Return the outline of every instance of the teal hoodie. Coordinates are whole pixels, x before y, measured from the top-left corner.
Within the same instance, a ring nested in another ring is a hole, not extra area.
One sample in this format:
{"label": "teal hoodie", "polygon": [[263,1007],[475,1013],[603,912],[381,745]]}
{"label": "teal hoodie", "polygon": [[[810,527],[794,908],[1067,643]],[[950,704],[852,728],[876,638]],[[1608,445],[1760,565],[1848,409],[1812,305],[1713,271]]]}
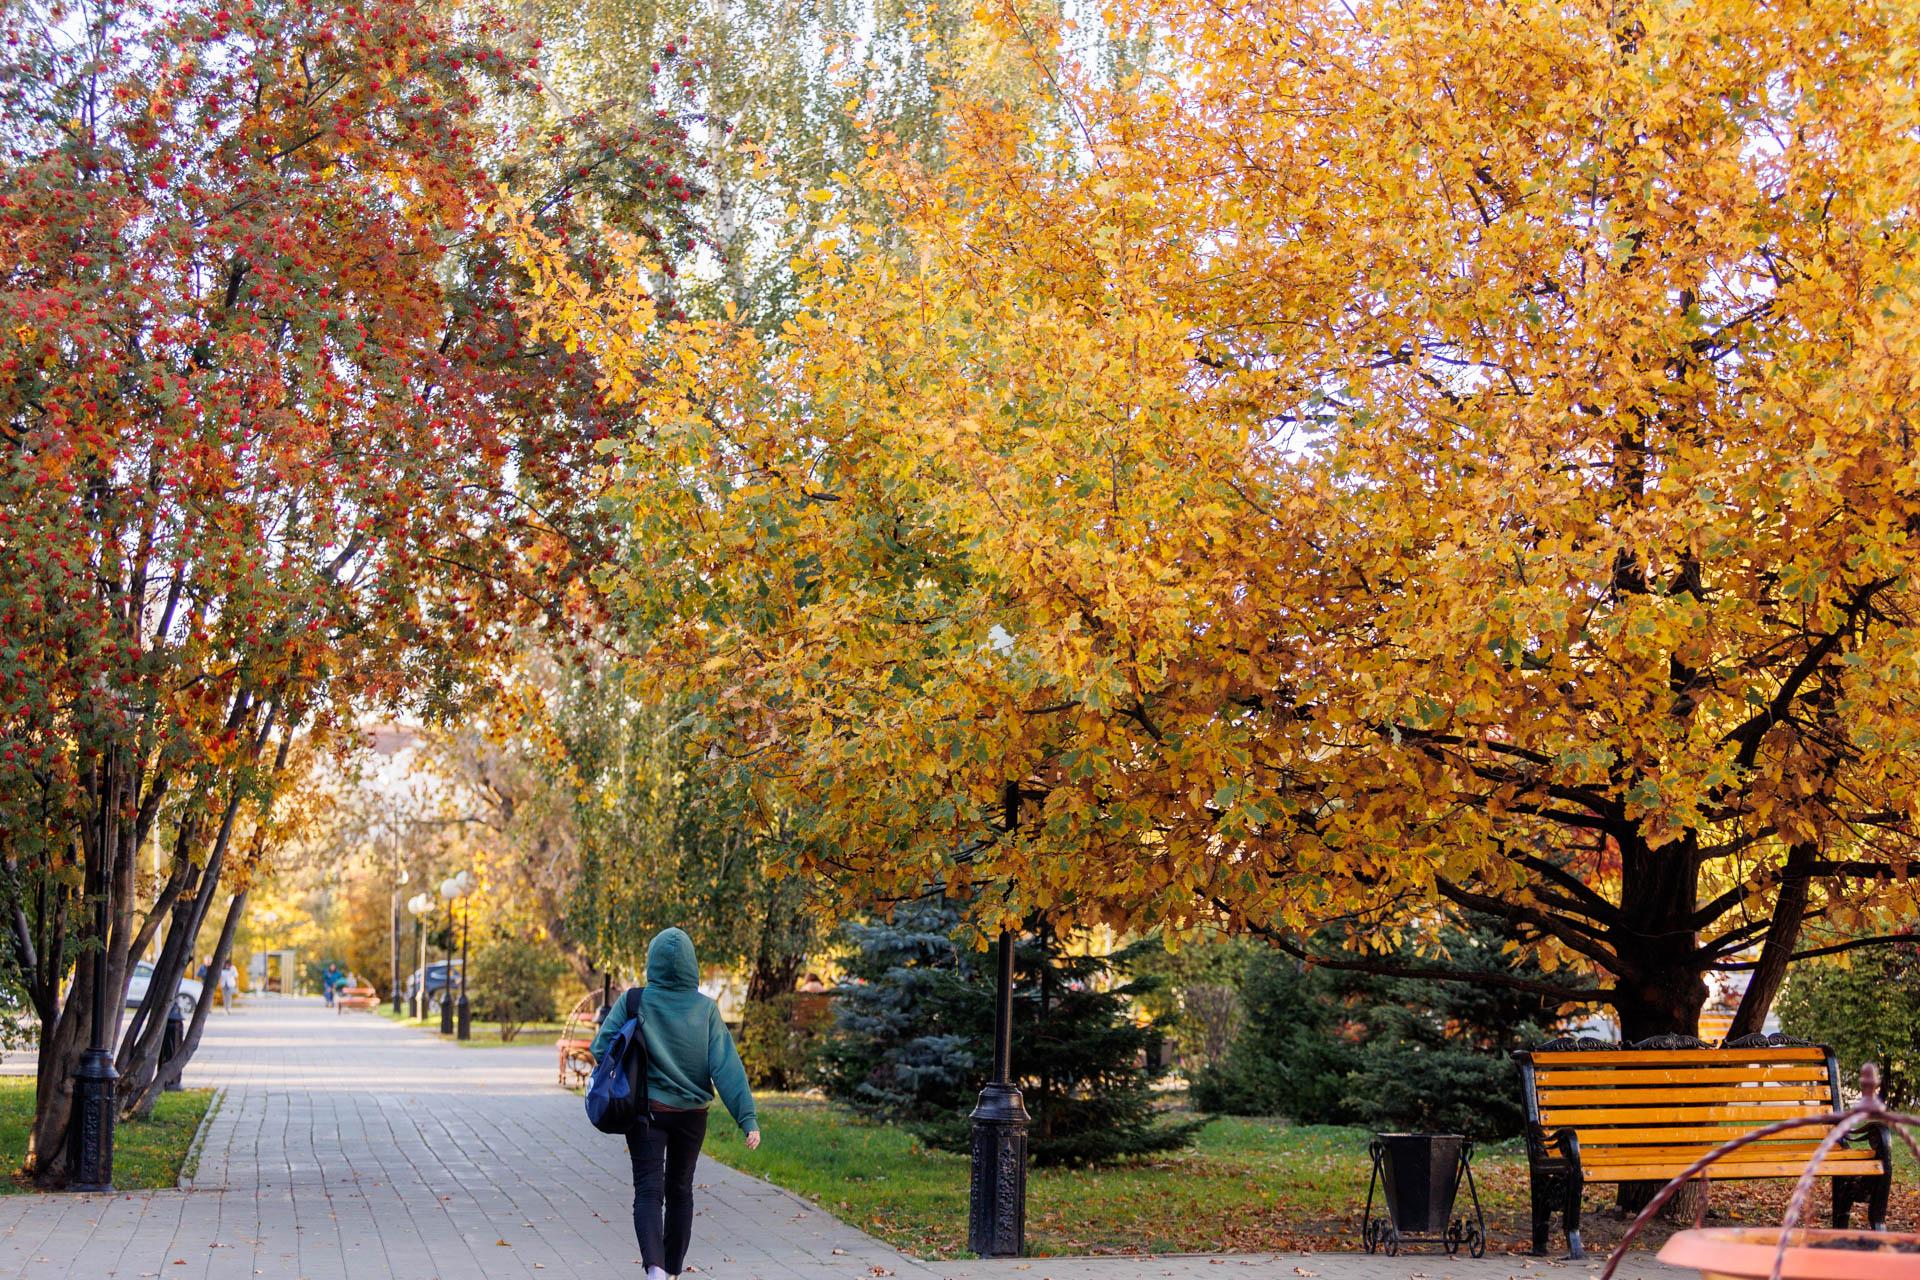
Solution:
{"label": "teal hoodie", "polygon": [[[698,991],[698,968],[691,939],[678,927],[669,927],[653,937],[647,952],[647,984],[639,991],[648,1061],[648,1099],[678,1109],[705,1109],[716,1093],[743,1132],[758,1131],[754,1100],[735,1045],[714,1001]],[[591,1047],[596,1062],[621,1026],[634,1015],[625,992],[616,998]]]}

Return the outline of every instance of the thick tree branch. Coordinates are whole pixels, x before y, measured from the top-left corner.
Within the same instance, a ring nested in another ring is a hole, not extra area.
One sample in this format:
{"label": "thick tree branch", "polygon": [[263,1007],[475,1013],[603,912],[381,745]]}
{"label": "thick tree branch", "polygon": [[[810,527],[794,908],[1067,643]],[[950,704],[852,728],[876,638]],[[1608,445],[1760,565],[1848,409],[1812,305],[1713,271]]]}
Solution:
{"label": "thick tree branch", "polygon": [[1786,718],[1793,703],[1807,682],[1856,630],[1858,618],[1876,593],[1893,583],[1894,578],[1882,578],[1863,584],[1856,589],[1847,606],[1845,623],[1824,636],[1810,649],[1787,675],[1772,701],[1764,708],[1725,734],[1722,739],[1723,744],[1740,744],[1736,759],[1742,769],[1752,768],[1767,731]]}
{"label": "thick tree branch", "polygon": [[[1920,943],[1920,935],[1905,933],[1854,939],[1844,942],[1796,952],[1789,957],[1793,962],[1833,955],[1873,946]],[[1724,962],[1710,967],[1715,970],[1726,972],[1749,971],[1758,967],[1759,961]]]}
{"label": "thick tree branch", "polygon": [[1601,942],[1593,928],[1576,921],[1562,919],[1545,912],[1490,895],[1468,890],[1443,877],[1435,877],[1435,885],[1445,897],[1459,905],[1517,923],[1531,924],[1579,954],[1610,970],[1618,970],[1620,958]]}
{"label": "thick tree branch", "polygon": [[[1468,971],[1433,965],[1417,965],[1391,960],[1349,956],[1339,957],[1316,952],[1282,932],[1252,921],[1246,921],[1246,927],[1279,950],[1307,964],[1340,971],[1367,973],[1376,976],[1462,983],[1470,985],[1523,991],[1569,1002],[1604,1001],[1613,995],[1611,988],[1573,987],[1495,972]],[[1231,913],[1230,905],[1216,898],[1215,907]]]}

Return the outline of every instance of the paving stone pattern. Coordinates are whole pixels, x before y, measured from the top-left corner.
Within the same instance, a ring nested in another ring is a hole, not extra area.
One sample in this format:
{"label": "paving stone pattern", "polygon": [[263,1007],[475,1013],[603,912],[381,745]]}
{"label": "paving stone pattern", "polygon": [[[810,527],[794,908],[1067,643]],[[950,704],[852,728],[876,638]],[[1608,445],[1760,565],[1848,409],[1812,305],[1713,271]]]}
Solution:
{"label": "paving stone pattern", "polygon": [[[576,1096],[556,1088],[551,1046],[462,1049],[364,1012],[336,1014],[315,1000],[257,997],[231,1017],[215,1012],[187,1083],[223,1090],[205,1127],[199,1166],[186,1190],[104,1196],[0,1196],[0,1276],[190,1280],[484,1280],[640,1276],[630,1217],[630,1176],[624,1144],[588,1129]],[[1470,1263],[1423,1256],[1391,1260],[1353,1255],[1144,1258],[928,1263],[913,1260],[767,1183],[704,1161],[690,1265],[714,1280],[1288,1280],[1307,1275],[1330,1280],[1481,1280],[1557,1276],[1582,1280],[1598,1268],[1503,1257]],[[1621,1272],[1624,1280],[1679,1274],[1651,1264]]]}

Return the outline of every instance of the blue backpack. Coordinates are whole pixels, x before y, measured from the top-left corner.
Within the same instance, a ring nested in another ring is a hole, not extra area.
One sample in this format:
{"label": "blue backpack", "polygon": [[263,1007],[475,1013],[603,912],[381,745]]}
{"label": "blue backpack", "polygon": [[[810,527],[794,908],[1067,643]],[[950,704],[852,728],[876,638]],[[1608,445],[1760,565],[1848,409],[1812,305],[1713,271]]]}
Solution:
{"label": "blue backpack", "polygon": [[647,1102],[646,1080],[647,1056],[644,1040],[640,987],[629,988],[623,999],[629,1016],[614,1036],[592,1072],[585,1094],[585,1107],[589,1121],[597,1129],[608,1134],[625,1135],[645,1113]]}

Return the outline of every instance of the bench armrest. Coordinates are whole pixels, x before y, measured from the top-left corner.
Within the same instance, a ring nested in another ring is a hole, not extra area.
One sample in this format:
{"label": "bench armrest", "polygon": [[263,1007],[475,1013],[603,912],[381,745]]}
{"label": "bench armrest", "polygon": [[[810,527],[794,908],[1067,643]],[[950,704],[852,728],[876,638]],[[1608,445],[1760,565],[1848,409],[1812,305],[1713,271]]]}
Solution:
{"label": "bench armrest", "polygon": [[1886,1126],[1881,1124],[1869,1124],[1850,1133],[1844,1141],[1843,1145],[1848,1145],[1863,1140],[1880,1160],[1885,1168],[1891,1171],[1893,1164],[1893,1155],[1891,1138]]}
{"label": "bench armrest", "polygon": [[1551,1134],[1550,1142],[1559,1149],[1564,1160],[1577,1177],[1583,1177],[1580,1147],[1577,1131],[1570,1128],[1562,1128]]}

